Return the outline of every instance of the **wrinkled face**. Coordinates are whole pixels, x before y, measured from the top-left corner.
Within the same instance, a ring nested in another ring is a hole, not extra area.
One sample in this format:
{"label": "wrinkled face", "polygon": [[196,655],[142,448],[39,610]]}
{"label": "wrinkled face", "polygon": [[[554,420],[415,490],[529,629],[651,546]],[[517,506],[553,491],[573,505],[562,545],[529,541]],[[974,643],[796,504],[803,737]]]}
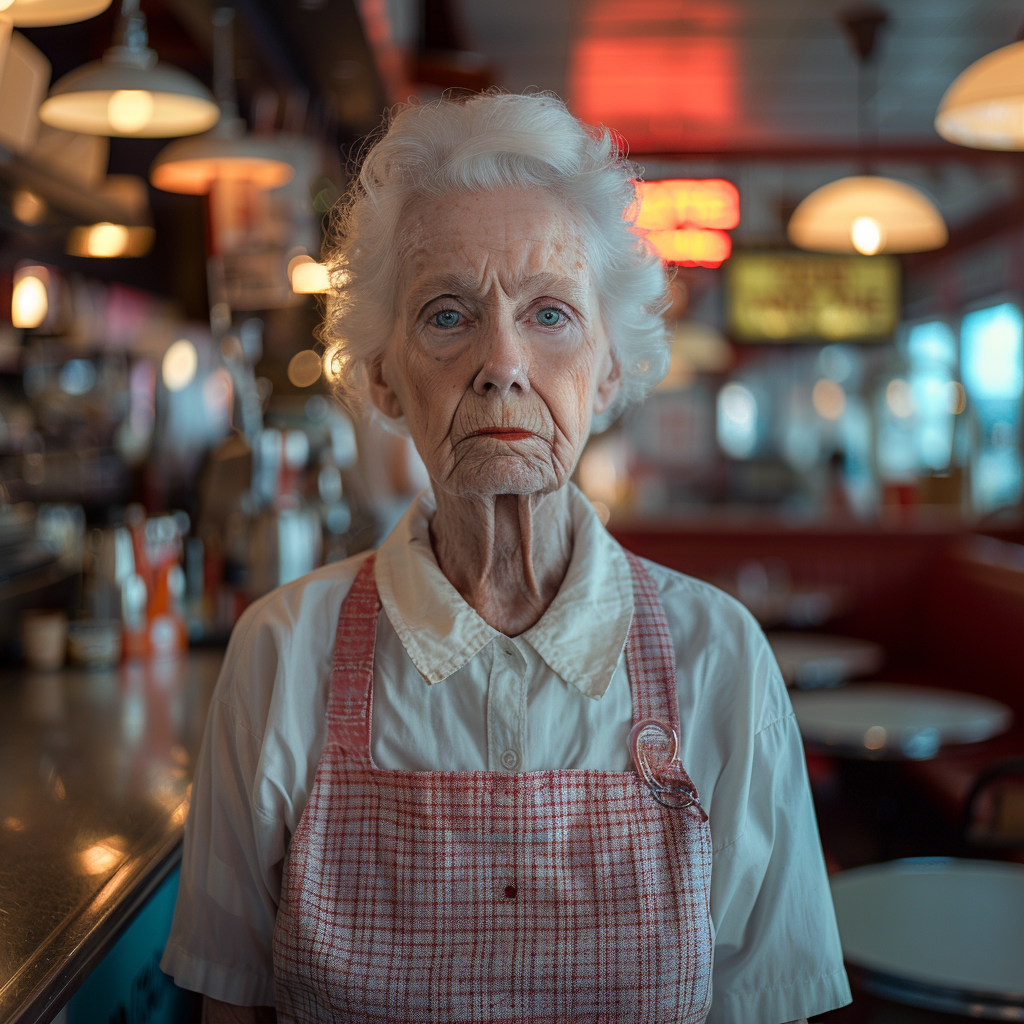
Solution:
{"label": "wrinkled face", "polygon": [[541,493],[558,489],[568,480],[588,435],[593,414],[607,408],[617,394],[620,372],[598,314],[598,304],[581,235],[565,206],[542,190],[474,194],[422,204],[409,211],[404,236],[405,252],[395,331],[381,360],[370,369],[371,397],[379,409],[392,418],[403,416],[436,488],[464,496]]}

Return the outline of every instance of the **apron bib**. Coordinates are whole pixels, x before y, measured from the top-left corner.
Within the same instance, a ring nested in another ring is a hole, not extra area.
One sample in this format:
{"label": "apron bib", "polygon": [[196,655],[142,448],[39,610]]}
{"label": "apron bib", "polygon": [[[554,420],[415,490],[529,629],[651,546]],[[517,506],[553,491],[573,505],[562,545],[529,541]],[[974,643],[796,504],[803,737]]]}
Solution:
{"label": "apron bib", "polygon": [[[688,1024],[705,1020],[711,1001],[712,943],[709,912],[711,831],[699,805],[682,810],[661,805],[638,773],[591,770],[548,770],[520,773],[379,771],[370,758],[373,657],[380,604],[370,558],[363,565],[340,611],[328,706],[328,737],[307,804],[287,854],[273,944],[278,1020],[284,1022],[550,1022]],[[634,612],[626,647],[634,723],[655,718],[678,730],[675,663],[668,626],[653,581],[632,554]]]}

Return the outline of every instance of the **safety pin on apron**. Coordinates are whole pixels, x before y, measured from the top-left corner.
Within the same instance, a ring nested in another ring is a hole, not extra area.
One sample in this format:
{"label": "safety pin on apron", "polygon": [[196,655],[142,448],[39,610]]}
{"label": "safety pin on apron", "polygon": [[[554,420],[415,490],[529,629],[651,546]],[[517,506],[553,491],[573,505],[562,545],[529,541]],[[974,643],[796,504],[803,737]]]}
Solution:
{"label": "safety pin on apron", "polygon": [[679,743],[675,729],[656,719],[644,719],[633,726],[629,736],[629,745],[636,770],[650,790],[655,800],[664,807],[674,810],[684,810],[694,807],[704,822],[708,818],[699,802],[697,789],[677,759]]}

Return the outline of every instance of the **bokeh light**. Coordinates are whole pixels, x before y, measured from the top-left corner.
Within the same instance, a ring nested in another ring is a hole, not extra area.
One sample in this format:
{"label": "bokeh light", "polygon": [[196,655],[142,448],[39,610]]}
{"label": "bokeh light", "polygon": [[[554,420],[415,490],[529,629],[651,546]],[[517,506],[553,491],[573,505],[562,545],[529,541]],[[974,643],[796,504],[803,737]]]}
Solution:
{"label": "bokeh light", "polygon": [[162,378],[165,385],[170,391],[180,391],[189,385],[195,377],[198,366],[198,355],[194,345],[189,339],[178,339],[167,349],[162,362]]}

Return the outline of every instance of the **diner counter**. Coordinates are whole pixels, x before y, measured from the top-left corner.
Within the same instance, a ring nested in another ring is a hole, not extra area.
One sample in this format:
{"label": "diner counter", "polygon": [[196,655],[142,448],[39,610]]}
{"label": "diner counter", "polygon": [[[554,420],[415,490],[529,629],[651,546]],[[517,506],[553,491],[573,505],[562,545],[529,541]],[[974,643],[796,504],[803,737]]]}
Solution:
{"label": "diner counter", "polygon": [[220,650],[199,650],[174,660],[129,662],[108,673],[68,668],[52,674],[8,669],[0,671],[0,852],[0,1023],[50,1021],[110,948],[120,932],[178,863],[193,771],[207,710],[222,659]]}

